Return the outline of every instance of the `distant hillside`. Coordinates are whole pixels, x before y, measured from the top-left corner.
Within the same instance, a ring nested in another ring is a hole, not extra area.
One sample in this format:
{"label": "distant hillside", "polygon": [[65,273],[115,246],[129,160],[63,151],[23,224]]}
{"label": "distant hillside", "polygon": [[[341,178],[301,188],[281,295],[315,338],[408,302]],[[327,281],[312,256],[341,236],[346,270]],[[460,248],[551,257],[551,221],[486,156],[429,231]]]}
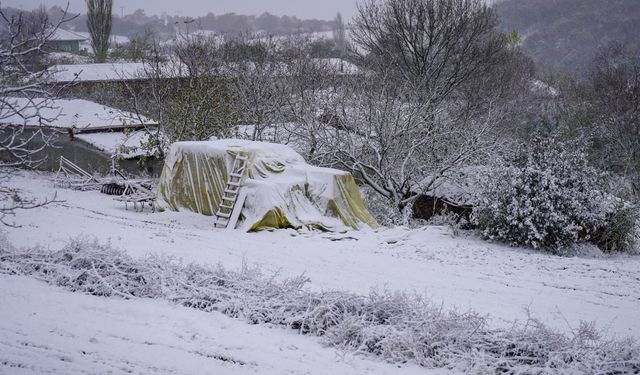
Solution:
{"label": "distant hillside", "polygon": [[564,70],[581,71],[588,67],[599,47],[612,41],[617,41],[640,49],[640,0],[504,0],[494,5],[501,18],[501,26],[504,31],[517,31],[523,42],[523,49],[540,65],[550,65]]}
{"label": "distant hillside", "polygon": [[[313,19],[305,20],[290,16],[278,16],[267,13],[259,15],[243,15],[232,13],[217,15],[210,13],[195,18],[167,15],[147,15],[144,10],[138,9],[133,13],[121,17],[114,15],[112,33],[129,37],[139,36],[151,31],[161,39],[167,39],[175,34],[176,27],[194,30],[200,29],[214,31],[221,34],[241,34],[249,32],[263,32],[267,34],[293,34],[326,32],[332,30],[334,22],[330,21]],[[81,32],[87,32],[86,14],[82,14],[63,26]],[[63,10],[59,7],[54,6],[47,11],[55,19]]]}

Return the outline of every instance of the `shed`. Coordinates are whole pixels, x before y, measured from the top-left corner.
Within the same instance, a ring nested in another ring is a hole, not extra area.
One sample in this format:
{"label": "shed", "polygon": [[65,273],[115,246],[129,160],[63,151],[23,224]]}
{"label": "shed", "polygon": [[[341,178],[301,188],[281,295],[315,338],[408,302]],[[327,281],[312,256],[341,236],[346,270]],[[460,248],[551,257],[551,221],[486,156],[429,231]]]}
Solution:
{"label": "shed", "polygon": [[56,51],[76,53],[80,52],[80,44],[88,40],[86,37],[70,31],[59,28],[57,28],[53,33],[47,42],[50,48]]}

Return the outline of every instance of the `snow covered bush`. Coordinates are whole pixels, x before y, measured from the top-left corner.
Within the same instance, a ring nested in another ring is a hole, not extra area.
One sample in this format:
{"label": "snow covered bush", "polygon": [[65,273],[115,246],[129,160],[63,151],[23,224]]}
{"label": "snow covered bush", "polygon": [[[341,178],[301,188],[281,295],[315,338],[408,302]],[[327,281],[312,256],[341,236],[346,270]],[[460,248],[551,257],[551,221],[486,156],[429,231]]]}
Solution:
{"label": "snow covered bush", "polygon": [[551,250],[567,247],[582,240],[590,240],[599,229],[605,227],[610,216],[615,210],[616,199],[605,191],[603,176],[595,169],[588,165],[585,153],[577,142],[565,142],[552,138],[536,140],[519,152],[510,165],[495,169],[484,181],[473,215],[475,223],[486,238],[503,241],[516,245],[522,245]]}
{"label": "snow covered bush", "polygon": [[556,374],[560,373],[583,374],[623,374],[640,372],[640,347],[634,339],[604,339],[593,324],[584,323],[570,335],[552,330],[534,319],[506,328],[491,328],[486,317],[473,312],[448,311],[418,295],[384,291],[363,296],[343,291],[313,291],[306,287],[310,279],[303,276],[286,279],[265,276],[256,268],[244,266],[239,271],[229,271],[220,266],[215,267],[195,264],[184,264],[172,258],[152,256],[133,258],[109,245],[81,238],[72,241],[59,251],[13,248],[0,232],[0,273],[34,276],[49,283],[72,291],[107,297],[164,299],[188,307],[204,311],[215,311],[256,324],[269,324],[293,329],[302,334],[320,336],[326,344],[360,354],[376,355],[392,363],[412,362],[428,368],[447,368],[470,374]]}

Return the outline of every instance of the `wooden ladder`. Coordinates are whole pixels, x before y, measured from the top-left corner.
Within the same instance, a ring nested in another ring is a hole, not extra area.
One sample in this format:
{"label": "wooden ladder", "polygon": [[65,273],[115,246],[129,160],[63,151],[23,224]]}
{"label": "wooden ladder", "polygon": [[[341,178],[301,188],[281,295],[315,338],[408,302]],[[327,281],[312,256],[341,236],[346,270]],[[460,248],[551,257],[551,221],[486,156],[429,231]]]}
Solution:
{"label": "wooden ladder", "polygon": [[248,161],[248,157],[239,152],[235,157],[227,183],[223,193],[222,199],[215,217],[214,227],[218,228],[235,229],[238,220],[246,197],[246,190],[242,186]]}

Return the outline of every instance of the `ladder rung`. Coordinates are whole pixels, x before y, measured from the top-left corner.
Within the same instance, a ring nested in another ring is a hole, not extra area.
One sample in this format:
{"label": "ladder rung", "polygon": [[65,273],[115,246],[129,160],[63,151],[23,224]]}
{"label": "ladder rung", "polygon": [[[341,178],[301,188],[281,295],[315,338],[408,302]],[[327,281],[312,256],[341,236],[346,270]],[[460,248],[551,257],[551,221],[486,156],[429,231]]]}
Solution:
{"label": "ladder rung", "polygon": [[[228,228],[232,215],[234,215],[234,210],[240,189],[242,179],[244,178],[243,174],[247,166],[248,157],[237,154],[234,161],[227,183],[227,185],[224,191],[214,223],[214,227]],[[229,213],[222,212],[223,209],[229,211]]]}

